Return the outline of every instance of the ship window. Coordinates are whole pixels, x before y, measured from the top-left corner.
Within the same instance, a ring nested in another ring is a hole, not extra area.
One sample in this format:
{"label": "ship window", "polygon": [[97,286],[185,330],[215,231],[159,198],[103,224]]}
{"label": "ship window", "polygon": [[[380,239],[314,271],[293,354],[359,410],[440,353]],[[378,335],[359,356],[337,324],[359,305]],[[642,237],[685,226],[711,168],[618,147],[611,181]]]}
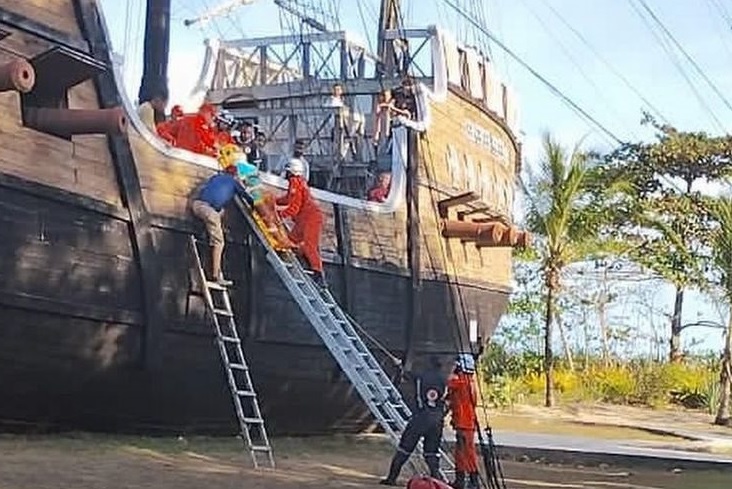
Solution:
{"label": "ship window", "polygon": [[29,61],[36,73],[36,82],[33,90],[21,96],[23,123],[27,126],[40,131],[70,140],[71,136],[65,131],[61,125],[51,121],[47,115],[43,113],[42,109],[68,109],[68,90],[74,86],[104,71],[104,65],[88,55],[61,46],[57,46],[42,53]]}

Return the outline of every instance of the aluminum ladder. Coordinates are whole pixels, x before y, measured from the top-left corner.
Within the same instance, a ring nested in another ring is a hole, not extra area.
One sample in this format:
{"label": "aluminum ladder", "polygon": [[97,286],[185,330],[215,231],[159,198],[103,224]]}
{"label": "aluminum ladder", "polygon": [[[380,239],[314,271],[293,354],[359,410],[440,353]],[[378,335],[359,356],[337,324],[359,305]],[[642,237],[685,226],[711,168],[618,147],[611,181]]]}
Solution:
{"label": "aluminum ladder", "polygon": [[[237,198],[237,205],[266,251],[266,258],[339,365],[390,439],[396,447],[412,413],[398,390],[359,336],[350,317],[340,307],[328,289],[319,287],[310,277],[310,273],[305,271],[293,252],[276,252],[271,245],[271,241],[258,225],[249,208],[241,199]],[[443,479],[454,472],[454,465],[450,457],[440,449],[441,470]],[[418,449],[422,453],[421,442]]]}
{"label": "aluminum ladder", "polygon": [[222,362],[226,371],[229,388],[234,405],[242,438],[246,447],[250,453],[254,467],[267,466],[275,468],[273,453],[260,409],[257,396],[242,347],[242,342],[239,336],[227,287],[207,280],[197,245],[197,239],[192,234],[190,242],[208,311],[211,317]]}

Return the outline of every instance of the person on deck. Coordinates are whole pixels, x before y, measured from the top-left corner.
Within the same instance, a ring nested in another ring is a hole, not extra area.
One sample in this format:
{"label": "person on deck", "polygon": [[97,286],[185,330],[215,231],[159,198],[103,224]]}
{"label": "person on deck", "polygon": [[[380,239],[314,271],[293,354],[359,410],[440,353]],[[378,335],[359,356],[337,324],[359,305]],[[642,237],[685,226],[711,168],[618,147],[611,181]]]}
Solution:
{"label": "person on deck", "polygon": [[138,108],[138,115],[143,123],[151,132],[156,133],[156,112],[160,114],[161,119],[163,118],[166,107],[168,103],[168,93],[167,88],[163,87],[155,90],[149,100],[140,104]]}
{"label": "person on deck", "polygon": [[276,204],[285,207],[279,211],[280,218],[292,218],[294,226],[289,235],[290,239],[296,244],[314,274],[314,278],[317,284],[324,287],[325,283],[323,272],[323,266],[319,248],[324,216],[312,196],[307,182],[305,178],[305,167],[301,159],[292,158],[286,166],[285,171],[285,177],[288,181],[288,187],[287,194],[277,199]]}
{"label": "person on deck", "polygon": [[451,425],[456,431],[456,442],[454,452],[456,467],[455,480],[452,485],[456,489],[464,489],[466,473],[469,477],[469,489],[480,489],[478,466],[478,458],[475,443],[475,435],[477,423],[476,410],[477,397],[474,384],[475,362],[473,355],[465,353],[458,355],[453,372],[448,381],[448,392],[447,396],[448,408],[451,413]]}
{"label": "person on deck", "polygon": [[214,119],[216,111],[215,107],[209,104],[203,104],[199,109],[197,113],[185,116],[178,120],[172,133],[175,138],[177,147],[197,153],[216,157],[217,153],[216,129]]}
{"label": "person on deck", "polygon": [[444,401],[446,393],[446,379],[441,370],[441,365],[438,357],[434,356],[429,359],[429,369],[414,377],[416,390],[416,407],[402,435],[396,452],[392,459],[387,477],[380,481],[381,485],[395,486],[401,469],[415,449],[420,438],[424,439],[423,443],[424,457],[432,478],[441,480],[439,465],[439,448],[442,436],[444,417]]}
{"label": "person on deck", "polygon": [[178,120],[180,120],[184,115],[183,108],[179,105],[174,105],[171,110],[171,114],[168,120],[161,122],[156,125],[157,134],[168,143],[174,146],[176,145],[175,137],[173,131],[174,131]]}
{"label": "person on deck", "polygon": [[203,221],[206,227],[212,254],[212,281],[222,286],[232,285],[231,281],[224,278],[221,266],[225,242],[222,224],[222,210],[237,194],[251,203],[251,199],[246,189],[238,178],[236,165],[230,165],[215,175],[209,178],[192,204],[192,211],[194,215]]}

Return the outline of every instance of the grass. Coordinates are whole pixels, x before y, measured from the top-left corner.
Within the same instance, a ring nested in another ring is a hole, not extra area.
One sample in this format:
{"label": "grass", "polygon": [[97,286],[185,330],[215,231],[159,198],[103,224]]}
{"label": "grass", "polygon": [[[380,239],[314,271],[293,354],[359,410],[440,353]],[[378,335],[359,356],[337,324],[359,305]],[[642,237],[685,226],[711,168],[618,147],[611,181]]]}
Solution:
{"label": "grass", "polygon": [[492,427],[498,431],[505,431],[572,436],[610,440],[635,440],[665,442],[679,441],[678,437],[653,433],[640,429],[625,427],[618,427],[606,425],[596,425],[549,418],[539,418],[530,416],[506,414],[499,413],[490,415],[489,420]]}

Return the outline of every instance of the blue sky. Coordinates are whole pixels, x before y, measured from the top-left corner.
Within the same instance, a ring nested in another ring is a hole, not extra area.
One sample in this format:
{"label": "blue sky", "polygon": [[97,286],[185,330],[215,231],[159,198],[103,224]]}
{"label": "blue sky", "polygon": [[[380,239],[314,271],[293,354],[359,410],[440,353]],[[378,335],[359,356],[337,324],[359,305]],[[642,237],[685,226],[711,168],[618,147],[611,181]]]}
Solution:
{"label": "blue sky", "polygon": [[[732,112],[701,78],[674,47],[675,56],[708,108],[703,107],[686,81],[654,36],[661,36],[658,27],[652,32],[634,10],[639,0],[482,0],[487,27],[518,55],[621,139],[648,138],[650,133],[639,125],[644,102],[630,89],[551,12],[549,4],[617,71],[622,72],[632,85],[674,125],[684,130],[703,130],[715,133],[732,129]],[[171,101],[183,100],[192,87],[198,75],[204,50],[203,42],[206,37],[236,38],[278,34],[282,32],[278,10],[271,0],[259,0],[201,29],[183,27],[183,19],[192,17],[221,2],[217,0],[172,0],[173,8],[170,69]],[[732,101],[732,4],[726,0],[645,0],[648,5],[723,95]],[[610,144],[603,134],[568,108],[541,83],[493,44],[488,43],[499,71],[517,90],[521,103],[521,116],[527,163],[536,159],[539,139],[544,130],[549,129],[565,142],[572,143],[587,135],[586,144],[603,149]],[[144,0],[101,0],[111,31],[115,50],[126,58],[125,71],[127,88],[135,98],[140,77],[144,28]],[[447,28],[470,43],[482,44],[485,40],[441,0],[404,0],[405,23],[408,28],[436,24]],[[317,0],[328,8],[340,5],[340,26],[374,42],[379,0]],[[720,318],[700,298],[691,296],[684,317],[689,321]],[[695,331],[689,334],[717,343],[719,332]],[[656,300],[670,305],[670,294],[666,291]],[[465,6],[482,1],[452,0],[456,4]],[[709,110],[713,112],[723,128],[714,122]],[[370,26],[371,31],[364,35],[364,25]]]}

